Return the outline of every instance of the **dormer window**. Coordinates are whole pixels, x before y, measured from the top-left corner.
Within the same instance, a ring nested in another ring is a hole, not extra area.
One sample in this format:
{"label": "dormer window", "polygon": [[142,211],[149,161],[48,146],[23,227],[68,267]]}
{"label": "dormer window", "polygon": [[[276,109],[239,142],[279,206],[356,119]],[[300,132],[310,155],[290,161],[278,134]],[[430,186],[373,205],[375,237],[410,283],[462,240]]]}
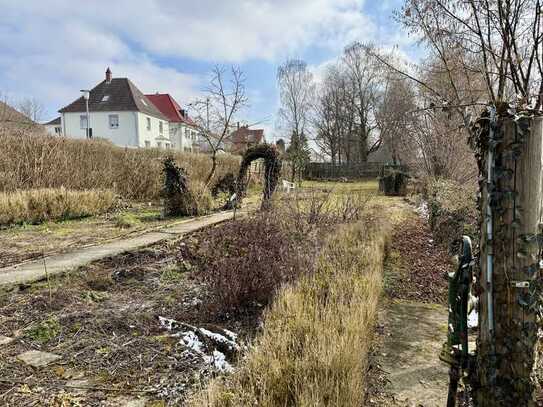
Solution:
{"label": "dormer window", "polygon": [[109,101],[110,97],[110,95],[104,95],[101,100],[101,102],[105,102]]}

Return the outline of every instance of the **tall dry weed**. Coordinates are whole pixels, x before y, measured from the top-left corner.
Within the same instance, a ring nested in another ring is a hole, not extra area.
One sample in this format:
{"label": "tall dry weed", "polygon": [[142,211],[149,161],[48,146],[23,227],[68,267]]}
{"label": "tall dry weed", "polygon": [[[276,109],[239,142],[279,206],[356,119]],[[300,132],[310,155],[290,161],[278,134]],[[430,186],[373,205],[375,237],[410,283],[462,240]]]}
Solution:
{"label": "tall dry weed", "polygon": [[[190,179],[194,181],[204,181],[211,167],[211,160],[207,155],[176,152],[169,150],[124,148],[115,146],[106,140],[79,140],[35,134],[23,131],[0,129],[0,192],[12,192],[40,188],[64,188],[74,190],[109,189],[127,199],[142,200],[153,200],[159,198],[163,180],[161,174],[162,167],[161,162],[166,155],[172,155],[179,164],[187,169]],[[219,178],[228,172],[236,172],[239,165],[239,156],[220,155],[218,170],[215,177]]]}
{"label": "tall dry weed", "polygon": [[0,226],[27,223],[35,224],[50,220],[62,220],[78,218],[100,214],[109,211],[116,203],[115,194],[111,191],[103,190],[74,191],[63,188],[47,188],[19,191],[11,193],[0,193]]}

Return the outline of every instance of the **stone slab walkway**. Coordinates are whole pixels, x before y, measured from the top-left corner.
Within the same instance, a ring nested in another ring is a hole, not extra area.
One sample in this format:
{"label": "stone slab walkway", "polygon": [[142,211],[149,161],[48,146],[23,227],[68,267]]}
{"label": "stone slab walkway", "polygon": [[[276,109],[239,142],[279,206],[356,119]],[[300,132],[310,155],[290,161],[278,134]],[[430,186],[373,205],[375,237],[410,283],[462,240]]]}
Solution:
{"label": "stone slab walkway", "polygon": [[446,337],[447,325],[447,311],[445,306],[402,301],[389,304],[379,317],[384,323],[387,332],[378,360],[384,371],[388,373],[388,392],[393,395],[393,400],[389,401],[386,405],[417,407],[441,407],[446,405],[448,386],[448,367],[438,359],[443,341]]}
{"label": "stone slab walkway", "polygon": [[190,219],[168,227],[143,233],[135,237],[120,239],[106,243],[77,249],[17,265],[0,268],[0,287],[17,284],[31,283],[44,279],[47,275],[52,276],[72,270],[97,260],[141,248],[163,240],[174,238],[197,230],[205,227],[225,221],[233,217],[233,211],[225,211],[206,216]]}

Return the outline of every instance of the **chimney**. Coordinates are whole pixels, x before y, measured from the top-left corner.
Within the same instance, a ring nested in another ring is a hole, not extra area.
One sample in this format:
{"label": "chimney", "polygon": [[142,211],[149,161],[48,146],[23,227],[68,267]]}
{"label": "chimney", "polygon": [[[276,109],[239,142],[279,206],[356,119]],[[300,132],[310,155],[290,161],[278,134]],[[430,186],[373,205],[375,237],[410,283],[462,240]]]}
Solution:
{"label": "chimney", "polygon": [[106,83],[110,83],[112,79],[112,73],[109,67],[108,67],[105,73],[106,77]]}

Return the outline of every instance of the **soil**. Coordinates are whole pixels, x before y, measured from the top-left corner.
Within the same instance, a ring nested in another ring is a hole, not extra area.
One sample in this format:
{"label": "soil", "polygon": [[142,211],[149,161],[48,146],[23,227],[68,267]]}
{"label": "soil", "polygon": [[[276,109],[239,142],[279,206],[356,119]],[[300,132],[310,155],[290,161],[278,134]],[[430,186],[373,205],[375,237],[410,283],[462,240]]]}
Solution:
{"label": "soil", "polygon": [[[221,333],[223,328],[239,334],[238,344],[251,339],[258,326],[261,309],[247,310],[233,314],[217,314],[208,306],[209,295],[206,287],[193,279],[192,274],[202,260],[195,257],[196,246],[213,230],[213,226],[176,241],[162,242],[142,250],[113,257],[93,263],[73,273],[44,282],[23,287],[18,291],[0,293],[0,335],[15,339],[0,346],[0,405],[107,406],[131,402],[149,406],[180,405],[191,389],[217,373],[201,355],[192,351],[176,336],[161,325],[159,317],[170,318],[195,327]],[[59,361],[45,367],[33,368],[18,360],[17,355],[30,350],[39,350],[61,356]],[[227,354],[228,363],[236,362],[236,354]]]}
{"label": "soil", "polygon": [[422,407],[445,406],[448,388],[448,367],[440,361],[438,357],[447,334],[447,310],[445,306],[447,299],[447,286],[446,273],[452,266],[446,252],[433,241],[432,235],[426,220],[413,212],[395,227],[395,232],[391,240],[385,262],[385,296],[383,300],[376,329],[376,339],[370,359],[369,380],[367,391],[367,404],[374,406],[409,406]]}

